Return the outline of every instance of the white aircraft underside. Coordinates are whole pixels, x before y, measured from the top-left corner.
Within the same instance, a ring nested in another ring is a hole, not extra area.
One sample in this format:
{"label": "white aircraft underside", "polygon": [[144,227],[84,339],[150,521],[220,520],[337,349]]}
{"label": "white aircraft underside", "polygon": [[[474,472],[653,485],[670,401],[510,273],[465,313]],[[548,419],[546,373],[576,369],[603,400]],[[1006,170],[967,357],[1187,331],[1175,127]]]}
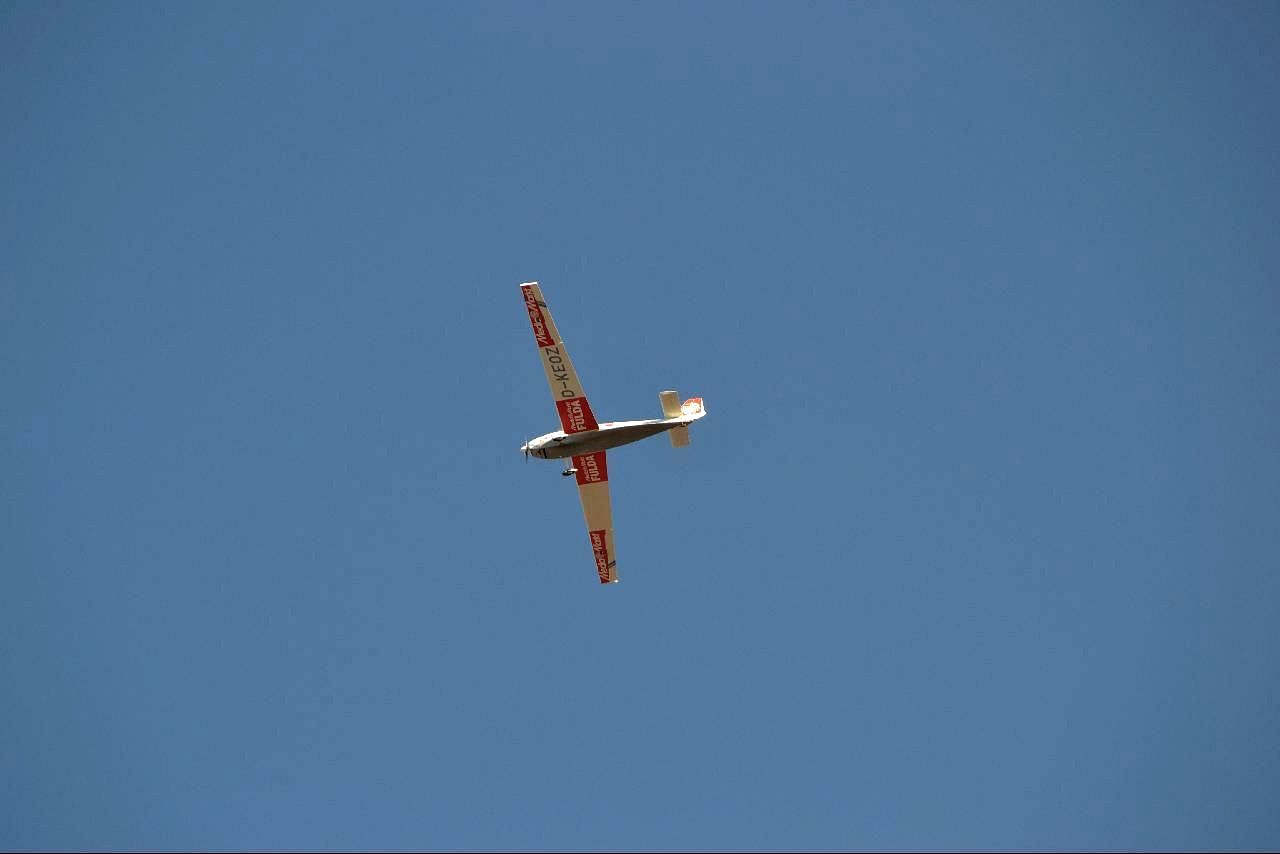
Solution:
{"label": "white aircraft underside", "polygon": [[597,423],[537,282],[529,282],[520,286],[543,365],[563,429],[537,437],[520,447],[523,454],[544,459],[573,459],[561,474],[575,476],[600,583],[617,582],[617,574],[606,456],[607,450],[667,432],[674,447],[683,447],[690,443],[688,425],[706,415],[702,398],[692,398],[681,404],[675,391],[662,391],[659,396],[664,418],[657,419]]}
{"label": "white aircraft underside", "polygon": [[561,430],[541,436],[522,446],[521,450],[543,459],[557,459],[614,448],[647,438],[691,422],[693,418],[682,417],[677,419],[653,419],[649,420],[601,423],[596,431],[568,434]]}

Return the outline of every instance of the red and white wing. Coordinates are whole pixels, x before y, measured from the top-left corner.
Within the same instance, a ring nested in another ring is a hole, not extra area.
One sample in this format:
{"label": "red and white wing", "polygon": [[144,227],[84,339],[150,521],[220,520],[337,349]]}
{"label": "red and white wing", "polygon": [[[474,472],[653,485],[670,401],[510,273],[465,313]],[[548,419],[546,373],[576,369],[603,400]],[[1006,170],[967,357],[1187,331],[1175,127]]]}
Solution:
{"label": "red and white wing", "polygon": [[609,583],[617,581],[616,560],[606,457],[606,452],[600,451],[595,453],[573,457],[573,466],[577,469],[576,478],[589,538],[600,582]]}
{"label": "red and white wing", "polygon": [[548,307],[536,281],[520,285],[542,362],[564,432],[570,434],[598,429],[598,424],[588,402],[567,351],[555,325]]}

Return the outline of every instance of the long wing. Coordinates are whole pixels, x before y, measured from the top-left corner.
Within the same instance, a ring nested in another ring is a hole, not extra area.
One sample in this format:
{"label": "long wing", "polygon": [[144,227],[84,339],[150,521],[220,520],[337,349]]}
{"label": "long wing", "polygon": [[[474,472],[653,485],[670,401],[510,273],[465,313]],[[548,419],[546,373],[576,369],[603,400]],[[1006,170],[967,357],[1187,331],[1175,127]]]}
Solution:
{"label": "long wing", "polygon": [[577,471],[577,485],[600,583],[617,582],[616,560],[606,457],[606,452],[600,451],[595,453],[573,457],[573,464]]}
{"label": "long wing", "polygon": [[537,282],[529,282],[520,285],[546,375],[564,432],[570,434],[598,429],[598,424],[585,395],[567,351],[555,325]]}

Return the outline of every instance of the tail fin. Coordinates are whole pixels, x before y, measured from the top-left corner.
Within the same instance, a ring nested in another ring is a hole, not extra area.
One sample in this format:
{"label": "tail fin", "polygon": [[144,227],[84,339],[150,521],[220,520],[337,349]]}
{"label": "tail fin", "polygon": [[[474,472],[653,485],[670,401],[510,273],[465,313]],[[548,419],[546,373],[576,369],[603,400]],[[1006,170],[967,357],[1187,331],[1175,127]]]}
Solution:
{"label": "tail fin", "polygon": [[686,418],[697,419],[706,414],[701,397],[691,398],[680,404],[678,395],[675,390],[666,390],[659,393],[664,419]]}
{"label": "tail fin", "polygon": [[674,391],[666,391],[661,394],[664,410],[664,416],[668,419],[679,419],[680,423],[668,430],[668,434],[673,447],[685,447],[689,445],[691,440],[689,426],[691,422],[704,416],[706,412],[701,398],[690,398],[677,408],[674,403],[678,399]]}
{"label": "tail fin", "polygon": [[660,393],[660,401],[664,418],[676,418],[682,415],[678,395],[675,390],[665,390]]}

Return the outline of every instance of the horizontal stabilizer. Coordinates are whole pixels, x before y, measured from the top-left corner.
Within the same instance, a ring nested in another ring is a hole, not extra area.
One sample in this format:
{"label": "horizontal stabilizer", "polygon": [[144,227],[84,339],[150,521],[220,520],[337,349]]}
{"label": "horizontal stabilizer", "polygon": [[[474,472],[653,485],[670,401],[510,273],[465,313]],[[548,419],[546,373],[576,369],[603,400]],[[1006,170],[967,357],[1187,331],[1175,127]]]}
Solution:
{"label": "horizontal stabilizer", "polygon": [[671,443],[673,447],[685,447],[690,445],[691,439],[689,428],[687,424],[680,424],[668,431]]}
{"label": "horizontal stabilizer", "polygon": [[678,394],[675,390],[668,390],[660,392],[660,401],[664,418],[675,418],[681,415],[681,407]]}

